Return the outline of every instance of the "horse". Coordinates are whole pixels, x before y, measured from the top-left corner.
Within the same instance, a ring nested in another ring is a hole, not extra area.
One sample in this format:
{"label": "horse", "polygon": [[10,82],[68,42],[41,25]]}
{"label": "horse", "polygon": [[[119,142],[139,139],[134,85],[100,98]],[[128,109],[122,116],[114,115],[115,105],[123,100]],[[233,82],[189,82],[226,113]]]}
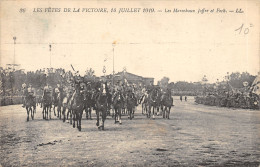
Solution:
{"label": "horse", "polygon": [[[97,92],[96,97],[96,110],[97,120],[96,124],[98,127],[98,129],[100,129],[104,130],[104,123],[106,119],[107,110],[108,104],[108,91],[105,84],[102,84],[102,86],[99,92]],[[101,117],[101,125],[100,122],[100,115]]]}
{"label": "horse", "polygon": [[84,91],[80,89],[76,89],[72,97],[72,101],[71,105],[73,116],[73,128],[75,128],[75,122],[77,122],[77,127],[80,132],[81,130],[81,122],[84,106],[84,99],[85,99],[84,95]]}
{"label": "horse", "polygon": [[31,117],[32,121],[34,118],[34,114],[36,111],[36,104],[33,98],[33,96],[32,96],[28,95],[30,96],[25,97],[25,105],[27,112],[27,121],[29,121],[29,116],[31,111]]}
{"label": "horse", "polygon": [[[108,105],[107,110],[107,115],[111,115],[110,110],[111,110],[112,100],[112,95],[109,91],[107,94],[107,105],[108,103],[107,107]],[[113,113],[112,116],[113,118]]]}
{"label": "horse", "polygon": [[172,104],[173,104],[173,98],[168,95],[164,95],[162,96],[161,105],[162,103],[163,118],[170,119],[169,117]]}
{"label": "horse", "polygon": [[121,119],[122,109],[125,103],[124,98],[120,92],[117,92],[114,97],[113,100],[113,105],[115,112],[115,123],[120,122],[118,123],[122,124]]}
{"label": "horse", "polygon": [[136,103],[137,105],[137,100],[134,95],[133,93],[128,93],[127,97],[126,98],[127,109],[129,113],[129,118],[131,121],[133,117],[134,119],[134,114]]}
{"label": "horse", "polygon": [[144,94],[139,101],[139,104],[142,104],[142,114],[144,115],[148,113],[147,111],[148,109],[148,95],[146,94]]}
{"label": "horse", "polygon": [[54,114],[56,117],[55,109],[57,106],[57,117],[61,119],[61,111],[63,96],[62,98],[61,92],[55,92],[53,98],[53,106]]}
{"label": "horse", "polygon": [[[44,95],[42,99],[43,110],[42,114],[43,112],[43,119],[48,119],[48,113],[49,115],[50,120],[51,118],[51,110],[52,100],[50,95]],[[50,111],[50,115],[49,113]]]}
{"label": "horse", "polygon": [[86,114],[86,118],[87,120],[89,116],[90,120],[92,120],[91,114],[92,108],[93,106],[94,108],[95,103],[94,96],[94,92],[90,91],[87,91],[86,93],[86,97],[84,101],[84,107]]}
{"label": "horse", "polygon": [[[68,92],[64,98],[62,103],[63,107],[62,114],[63,112],[64,118],[63,117],[65,123],[65,118],[68,118],[67,119],[71,125],[72,123],[72,99],[73,101],[72,96],[73,92]],[[66,109],[68,109],[67,113],[67,117],[65,115]],[[70,119],[69,121],[69,117],[70,115]]]}
{"label": "horse", "polygon": [[153,108],[153,119],[155,118],[154,115],[154,109],[157,109],[157,113],[159,111],[160,99],[159,91],[158,89],[154,89],[149,93],[148,98],[148,112],[147,117],[150,118],[151,116],[151,108]]}

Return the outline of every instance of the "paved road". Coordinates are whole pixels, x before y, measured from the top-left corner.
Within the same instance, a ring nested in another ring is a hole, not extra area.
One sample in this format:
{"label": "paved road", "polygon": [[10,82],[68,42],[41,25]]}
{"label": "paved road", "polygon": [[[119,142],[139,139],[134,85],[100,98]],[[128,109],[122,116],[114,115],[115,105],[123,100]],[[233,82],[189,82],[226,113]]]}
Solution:
{"label": "paved road", "polygon": [[175,100],[175,106],[172,110],[170,120],[165,120],[158,116],[155,120],[145,118],[141,113],[139,107],[134,119],[130,121],[124,116],[122,125],[115,124],[110,116],[105,123],[105,131],[99,131],[95,125],[95,120],[88,120],[84,119],[82,123],[82,132],[79,132],[68,123],[64,123],[56,118],[48,121],[42,120],[41,109],[37,108],[35,120],[26,122],[26,114],[25,109],[18,105],[0,107],[0,164],[3,166],[170,166],[259,166],[260,162],[260,111],[220,108],[200,105],[196,105],[193,101],[183,102]]}

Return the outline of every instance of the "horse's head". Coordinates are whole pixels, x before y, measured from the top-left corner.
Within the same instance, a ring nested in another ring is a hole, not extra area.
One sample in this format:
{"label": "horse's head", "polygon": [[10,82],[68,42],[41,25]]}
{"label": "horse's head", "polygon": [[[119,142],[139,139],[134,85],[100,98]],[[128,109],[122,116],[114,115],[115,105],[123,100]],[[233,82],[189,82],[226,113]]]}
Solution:
{"label": "horse's head", "polygon": [[104,83],[101,85],[101,89],[100,90],[103,95],[106,95],[107,93],[106,85]]}

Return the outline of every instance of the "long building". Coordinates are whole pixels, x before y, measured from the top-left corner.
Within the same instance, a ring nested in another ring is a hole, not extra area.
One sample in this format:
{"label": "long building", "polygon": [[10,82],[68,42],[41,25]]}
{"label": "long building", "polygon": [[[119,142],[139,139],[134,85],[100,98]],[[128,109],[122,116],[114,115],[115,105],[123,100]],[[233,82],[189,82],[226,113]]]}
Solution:
{"label": "long building", "polygon": [[[132,84],[141,85],[139,84],[145,85],[149,85],[150,83],[154,84],[154,78],[144,77],[137,75],[127,72],[120,72],[116,73],[114,78],[114,82],[122,81],[126,81],[131,84]],[[108,80],[112,82],[113,76],[112,74],[106,76],[107,80]]]}

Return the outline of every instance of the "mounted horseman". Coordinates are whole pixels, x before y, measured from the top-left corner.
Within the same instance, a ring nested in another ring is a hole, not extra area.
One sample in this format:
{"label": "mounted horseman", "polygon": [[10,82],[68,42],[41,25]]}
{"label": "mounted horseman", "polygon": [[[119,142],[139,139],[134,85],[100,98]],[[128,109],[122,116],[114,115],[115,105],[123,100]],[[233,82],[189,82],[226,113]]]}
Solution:
{"label": "mounted horseman", "polygon": [[61,109],[64,96],[63,87],[59,84],[56,85],[58,86],[54,89],[53,93],[54,91],[53,96],[53,106],[54,114],[56,117],[55,109],[57,106],[57,117],[61,119]]}
{"label": "mounted horseman", "polygon": [[126,98],[127,109],[129,113],[129,119],[132,120],[130,119],[134,118],[135,107],[136,107],[138,103],[137,100],[136,96],[135,95],[134,90],[128,90],[128,92]]}
{"label": "mounted horseman", "polygon": [[24,106],[26,107],[27,113],[27,121],[29,121],[29,115],[31,111],[31,118],[34,119],[34,114],[36,111],[36,99],[35,92],[36,94],[34,87],[33,89],[31,84],[30,83],[28,88],[27,89],[26,84],[21,85],[23,86],[24,92],[23,92],[25,97],[24,100]]}
{"label": "mounted horseman", "polygon": [[[69,123],[72,124],[72,97],[75,90],[75,89],[72,83],[70,83],[70,84],[66,89],[66,94],[64,98],[62,103],[63,107],[62,114],[63,112],[64,117],[68,118],[66,119],[69,120]],[[68,116],[65,116],[66,108],[67,110],[68,108],[67,115]],[[69,119],[70,116],[70,121]],[[65,118],[64,119],[65,122]]]}
{"label": "mounted horseman", "polygon": [[122,110],[124,107],[125,101],[125,97],[123,92],[123,88],[119,83],[119,81],[116,86],[115,84],[115,90],[114,94],[112,98],[113,99],[112,102],[115,113],[115,123],[119,122],[119,124],[122,124],[121,116],[122,114]]}
{"label": "mounted horseman", "polygon": [[44,88],[43,93],[41,106],[43,107],[43,119],[48,119],[48,114],[50,119],[51,119],[51,113],[52,97],[52,87],[47,83],[45,87]]}
{"label": "mounted horseman", "polygon": [[155,111],[156,109],[158,113],[159,109],[159,107],[161,99],[160,98],[160,91],[158,87],[153,87],[155,88],[151,89],[149,94],[148,95],[148,107],[149,105],[148,110],[148,112],[147,117],[150,118],[151,116],[151,109],[153,109],[153,120],[155,117]]}
{"label": "mounted horseman", "polygon": [[173,99],[171,95],[171,91],[168,87],[166,91],[161,97],[161,102],[163,114],[163,118],[168,118],[169,120],[170,111],[172,106],[174,106],[173,103]]}
{"label": "mounted horseman", "polygon": [[71,107],[73,115],[73,128],[75,128],[75,122],[77,123],[77,127],[80,132],[81,130],[81,121],[84,107],[85,93],[85,86],[83,82],[83,78],[78,74],[78,71],[77,71],[74,77],[74,82],[75,90],[71,98]]}
{"label": "mounted horseman", "polygon": [[92,120],[91,114],[92,108],[96,107],[95,106],[94,91],[92,88],[92,86],[91,82],[87,82],[86,87],[86,97],[84,101],[84,105],[85,103],[84,107],[86,114],[86,119],[88,119]]}
{"label": "mounted horseman", "polygon": [[25,102],[26,97],[28,94],[28,89],[26,88],[28,88],[25,82],[24,84],[23,82],[22,87],[22,95],[23,93],[22,99],[22,103],[23,103],[22,107],[24,108],[25,106],[26,100]]}
{"label": "mounted horseman", "polygon": [[[106,119],[107,110],[108,106],[109,96],[109,91],[107,86],[107,82],[106,81],[102,81],[97,85],[98,87],[95,98],[96,104],[96,109],[97,121],[96,125],[98,126],[98,129],[104,130],[104,123]],[[101,116],[101,120],[100,118]]]}

